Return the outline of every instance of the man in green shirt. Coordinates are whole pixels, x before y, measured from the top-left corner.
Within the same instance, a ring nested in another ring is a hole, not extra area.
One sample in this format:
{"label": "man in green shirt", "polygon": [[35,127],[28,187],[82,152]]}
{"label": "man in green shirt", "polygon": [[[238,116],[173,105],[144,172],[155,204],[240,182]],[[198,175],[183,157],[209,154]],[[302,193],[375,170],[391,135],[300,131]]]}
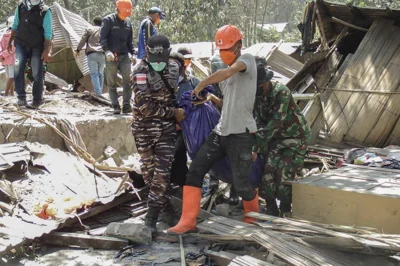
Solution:
{"label": "man in green shirt", "polygon": [[255,158],[257,153],[263,154],[266,159],[265,171],[259,191],[260,196],[266,200],[267,206],[267,214],[276,216],[279,215],[276,199],[280,199],[280,211],[282,215],[291,211],[292,195],[292,189],[290,185],[285,183],[288,181],[294,181],[297,173],[303,168],[304,160],[310,138],[311,131],[301,111],[294,100],[290,90],[284,85],[278,82],[270,82],[273,76],[273,72],[266,69],[266,64],[265,59],[260,58],[256,58],[257,66],[257,89],[254,113],[257,125],[256,143],[253,149],[253,158]]}

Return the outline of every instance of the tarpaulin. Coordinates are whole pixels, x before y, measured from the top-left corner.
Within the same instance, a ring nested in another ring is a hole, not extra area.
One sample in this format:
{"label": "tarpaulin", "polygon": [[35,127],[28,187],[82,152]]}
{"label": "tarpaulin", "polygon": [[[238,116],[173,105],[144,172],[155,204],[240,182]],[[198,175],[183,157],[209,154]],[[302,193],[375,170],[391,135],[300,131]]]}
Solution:
{"label": "tarpaulin", "polygon": [[[179,107],[185,110],[186,115],[186,119],[180,123],[182,130],[187,150],[190,157],[193,160],[201,146],[218,123],[220,118],[220,113],[212,103],[206,103],[195,106],[191,102],[195,100],[191,95],[191,91],[183,92]],[[228,159],[226,158],[216,163],[211,172],[211,174],[224,182],[232,184],[232,171]],[[249,177],[249,180],[253,187],[258,187],[264,171],[264,165],[265,161],[262,156],[258,156],[258,158],[253,165],[253,170]],[[213,92],[213,87],[207,87],[205,92]],[[206,96],[204,93],[202,97]]]}

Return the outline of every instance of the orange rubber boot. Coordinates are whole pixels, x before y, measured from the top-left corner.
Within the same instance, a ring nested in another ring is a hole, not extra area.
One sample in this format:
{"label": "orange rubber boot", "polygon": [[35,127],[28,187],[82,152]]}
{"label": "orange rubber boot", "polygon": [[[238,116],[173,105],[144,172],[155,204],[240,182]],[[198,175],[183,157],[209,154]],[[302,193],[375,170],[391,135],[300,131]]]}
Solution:
{"label": "orange rubber boot", "polygon": [[174,234],[183,234],[193,232],[197,231],[196,230],[197,217],[200,211],[201,192],[201,188],[194,187],[190,186],[184,186],[183,190],[183,194],[182,213],[180,220],[177,225],[167,230],[167,233]]}
{"label": "orange rubber boot", "polygon": [[[253,200],[249,201],[244,201],[243,199],[243,206],[245,214],[252,212],[259,212],[258,193],[258,191],[255,191],[255,195],[256,194]],[[250,224],[258,219],[255,218],[252,218],[244,216],[244,222]]]}

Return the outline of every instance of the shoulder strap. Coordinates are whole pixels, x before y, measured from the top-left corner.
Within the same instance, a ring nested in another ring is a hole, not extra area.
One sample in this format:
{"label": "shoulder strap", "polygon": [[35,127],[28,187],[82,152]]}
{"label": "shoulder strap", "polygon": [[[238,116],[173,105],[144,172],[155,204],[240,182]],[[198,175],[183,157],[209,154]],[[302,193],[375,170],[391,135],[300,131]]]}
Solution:
{"label": "shoulder strap", "polygon": [[[160,73],[159,74],[160,76],[164,83],[164,84],[170,92],[171,94],[171,95],[175,96],[175,92],[173,88],[172,88],[164,75],[164,70]],[[150,63],[144,60],[143,60],[148,66],[150,69],[151,67]]]}
{"label": "shoulder strap", "polygon": [[160,74],[161,77],[165,85],[168,89],[172,95],[175,95],[175,92],[173,88],[172,88],[164,74],[164,72],[163,70]]}

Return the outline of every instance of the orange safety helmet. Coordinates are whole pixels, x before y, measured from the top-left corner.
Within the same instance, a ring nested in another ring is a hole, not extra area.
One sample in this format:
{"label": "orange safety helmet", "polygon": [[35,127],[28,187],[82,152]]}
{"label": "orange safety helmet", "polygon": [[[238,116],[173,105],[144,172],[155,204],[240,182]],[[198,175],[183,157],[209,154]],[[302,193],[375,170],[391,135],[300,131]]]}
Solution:
{"label": "orange safety helmet", "polygon": [[236,27],[232,25],[226,25],[220,28],[219,28],[215,36],[215,40],[216,46],[219,49],[226,50],[224,49],[229,49],[234,46],[237,42],[243,39],[244,37],[240,30]]}
{"label": "orange safety helmet", "polygon": [[132,4],[131,0],[118,0],[116,3],[117,8],[120,13],[123,17],[130,17],[132,14]]}

